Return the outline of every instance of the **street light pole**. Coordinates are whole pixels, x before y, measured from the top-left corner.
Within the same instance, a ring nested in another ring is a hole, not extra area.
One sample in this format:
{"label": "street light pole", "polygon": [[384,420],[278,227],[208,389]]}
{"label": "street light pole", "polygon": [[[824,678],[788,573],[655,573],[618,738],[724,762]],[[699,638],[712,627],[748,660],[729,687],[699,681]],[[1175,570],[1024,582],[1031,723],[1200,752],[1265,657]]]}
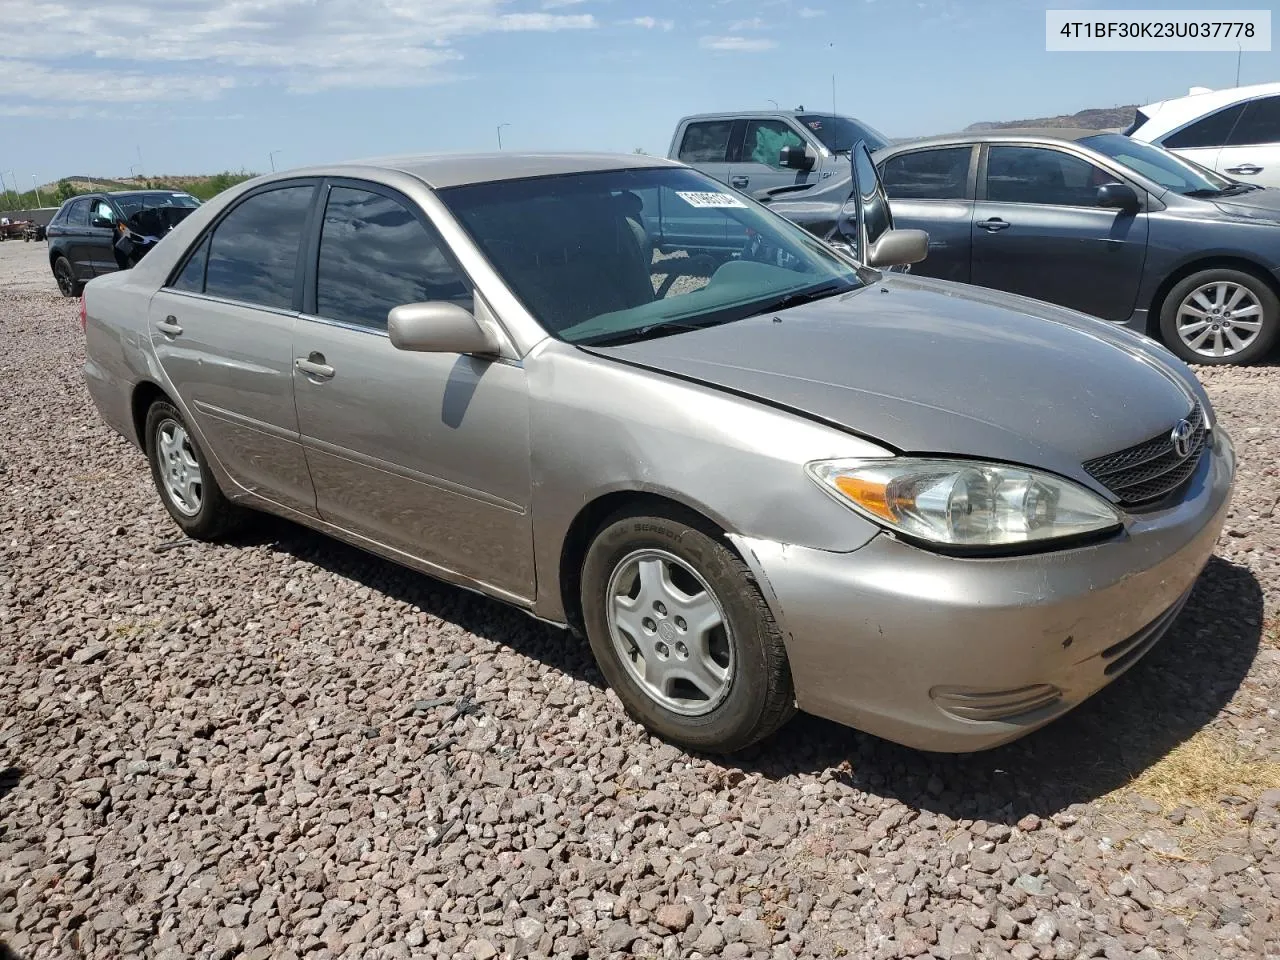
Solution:
{"label": "street light pole", "polygon": [[774,109],[780,109],[778,101],[768,97],[770,103],[773,104]]}
{"label": "street light pole", "polygon": [[37,201],[37,207],[43,207],[43,202],[38,187],[37,177],[33,174],[31,177],[33,182],[33,188]]}
{"label": "street light pole", "polygon": [[14,187],[10,187],[10,193],[13,195],[15,204],[20,205],[21,200],[15,188],[17,183],[16,173],[12,170],[8,170],[8,175],[13,181]]}
{"label": "street light pole", "polygon": [[269,152],[269,160],[272,172],[276,172],[276,168],[274,162],[274,156],[283,151],[278,149],[274,151]]}
{"label": "street light pole", "polygon": [[498,149],[502,151],[502,136],[501,131],[503,127],[511,125],[510,123],[502,123],[497,126],[497,135]]}

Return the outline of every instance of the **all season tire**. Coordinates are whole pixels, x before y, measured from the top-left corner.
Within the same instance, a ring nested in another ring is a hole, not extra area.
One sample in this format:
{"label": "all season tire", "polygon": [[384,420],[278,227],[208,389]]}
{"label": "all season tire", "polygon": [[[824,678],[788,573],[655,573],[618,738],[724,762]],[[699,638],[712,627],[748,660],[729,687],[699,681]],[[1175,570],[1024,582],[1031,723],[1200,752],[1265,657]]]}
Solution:
{"label": "all season tire", "polygon": [[64,256],[58,256],[53,263],[53,272],[60,291],[64,297],[80,297],[85,284],[76,279],[73,267],[68,259]]}
{"label": "all season tire", "polygon": [[793,684],[781,634],[749,569],[722,541],[700,528],[691,516],[617,516],[600,530],[587,552],[581,578],[584,625],[599,667],[631,717],[661,737],[690,750],[724,753],[740,750],[778,730],[795,712]]}
{"label": "all season tire", "polygon": [[1163,341],[1170,350],[1189,363],[1212,365],[1253,363],[1266,356],[1280,333],[1280,301],[1269,285],[1251,274],[1233,269],[1215,268],[1200,271],[1185,278],[1172,288],[1161,307],[1160,328]]}
{"label": "all season tire", "polygon": [[149,409],[146,420],[146,452],[155,484],[165,508],[187,536],[200,540],[214,540],[231,531],[243,517],[243,510],[227,500],[218,486],[206,459],[180,412],[167,400],[156,400]]}

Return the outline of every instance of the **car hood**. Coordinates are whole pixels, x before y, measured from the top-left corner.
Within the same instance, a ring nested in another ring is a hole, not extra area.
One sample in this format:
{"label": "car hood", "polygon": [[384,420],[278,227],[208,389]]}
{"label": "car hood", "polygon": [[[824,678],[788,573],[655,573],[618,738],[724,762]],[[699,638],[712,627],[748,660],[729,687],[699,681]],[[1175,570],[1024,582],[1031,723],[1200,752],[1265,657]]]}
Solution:
{"label": "car hood", "polygon": [[706,384],[796,411],[908,453],[958,455],[1036,466],[1091,483],[1080,464],[1161,435],[1189,412],[1193,399],[1208,403],[1191,370],[1152,340],[1084,315],[1033,300],[974,287],[906,275],[883,275],[882,279],[847,295],[737,322],[630,344],[589,348],[595,354]]}
{"label": "car hood", "polygon": [[1223,212],[1232,216],[1274,221],[1280,221],[1280,189],[1264,188],[1250,191],[1234,196],[1216,199],[1212,202]]}

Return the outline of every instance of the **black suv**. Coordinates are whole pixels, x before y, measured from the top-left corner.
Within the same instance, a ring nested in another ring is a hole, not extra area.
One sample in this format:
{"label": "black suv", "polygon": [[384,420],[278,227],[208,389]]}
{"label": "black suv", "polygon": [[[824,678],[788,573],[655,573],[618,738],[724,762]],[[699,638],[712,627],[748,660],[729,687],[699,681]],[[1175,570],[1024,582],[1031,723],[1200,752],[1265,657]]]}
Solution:
{"label": "black suv", "polygon": [[142,190],[81,195],[65,201],[48,226],[49,261],[60,290],[67,297],[78,296],[87,281],[98,275],[132,267],[167,233],[201,204],[197,199],[185,193],[165,190]]}

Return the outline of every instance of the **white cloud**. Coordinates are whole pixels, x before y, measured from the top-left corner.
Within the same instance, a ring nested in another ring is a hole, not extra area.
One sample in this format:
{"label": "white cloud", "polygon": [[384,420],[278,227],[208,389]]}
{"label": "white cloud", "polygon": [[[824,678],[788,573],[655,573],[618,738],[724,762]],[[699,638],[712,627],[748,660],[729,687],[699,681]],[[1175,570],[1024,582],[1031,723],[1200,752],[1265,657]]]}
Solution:
{"label": "white cloud", "polygon": [[[0,96],[49,101],[83,99],[117,102],[214,98],[229,85],[278,84],[296,92],[348,87],[410,87],[448,80],[461,57],[457,43],[483,34],[592,29],[599,24],[590,13],[520,12],[507,0],[137,0],[0,0],[0,16],[8,59],[0,59]],[[564,7],[580,0],[542,0],[543,8]]]}
{"label": "white cloud", "polygon": [[758,52],[774,48],[777,44],[772,40],[764,38],[751,38],[740,36],[705,36],[700,39],[700,46],[706,49],[721,51],[746,52]]}
{"label": "white cloud", "polygon": [[735,21],[730,24],[728,28],[730,32],[754,31],[763,29],[766,25],[764,21],[759,17],[753,17],[753,18]]}
{"label": "white cloud", "polygon": [[674,21],[667,19],[658,19],[651,16],[636,17],[626,22],[632,25],[646,29],[660,29],[664,31],[671,31],[674,27]]}
{"label": "white cloud", "polygon": [[822,9],[813,8],[805,6],[798,11],[800,18],[809,19],[820,17],[825,15],[826,11]]}

